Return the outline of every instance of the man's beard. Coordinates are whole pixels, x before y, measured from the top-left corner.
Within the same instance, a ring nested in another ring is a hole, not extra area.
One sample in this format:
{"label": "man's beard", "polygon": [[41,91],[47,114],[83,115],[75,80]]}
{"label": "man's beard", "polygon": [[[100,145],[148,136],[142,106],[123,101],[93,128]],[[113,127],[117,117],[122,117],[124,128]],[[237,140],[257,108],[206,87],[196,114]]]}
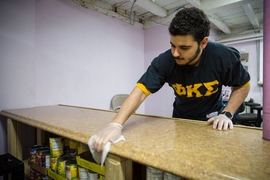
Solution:
{"label": "man's beard", "polygon": [[[183,65],[179,65],[182,66],[188,65],[192,62],[197,58],[201,51],[199,47],[198,47],[193,57],[191,57],[187,63]],[[176,60],[182,59],[179,57],[175,57]]]}

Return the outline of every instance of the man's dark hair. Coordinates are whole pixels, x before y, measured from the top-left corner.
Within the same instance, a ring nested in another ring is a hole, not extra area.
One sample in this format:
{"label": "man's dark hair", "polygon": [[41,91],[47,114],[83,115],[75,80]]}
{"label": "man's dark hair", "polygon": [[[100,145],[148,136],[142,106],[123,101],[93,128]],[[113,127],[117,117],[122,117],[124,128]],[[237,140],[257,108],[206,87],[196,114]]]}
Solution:
{"label": "man's dark hair", "polygon": [[210,32],[210,24],[209,20],[204,12],[197,8],[194,7],[190,8],[186,8],[178,12],[173,19],[169,27],[169,33],[173,36],[181,35],[180,36],[192,35],[195,41],[199,43],[204,39],[202,38],[208,37]]}

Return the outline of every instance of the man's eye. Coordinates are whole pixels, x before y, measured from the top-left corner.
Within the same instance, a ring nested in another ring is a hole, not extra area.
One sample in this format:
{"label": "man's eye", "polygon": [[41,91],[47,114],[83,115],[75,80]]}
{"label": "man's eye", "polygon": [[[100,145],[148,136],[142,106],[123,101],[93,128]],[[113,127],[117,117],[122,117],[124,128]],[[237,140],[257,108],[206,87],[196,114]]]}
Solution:
{"label": "man's eye", "polygon": [[190,48],[188,47],[181,47],[182,50],[188,50]]}

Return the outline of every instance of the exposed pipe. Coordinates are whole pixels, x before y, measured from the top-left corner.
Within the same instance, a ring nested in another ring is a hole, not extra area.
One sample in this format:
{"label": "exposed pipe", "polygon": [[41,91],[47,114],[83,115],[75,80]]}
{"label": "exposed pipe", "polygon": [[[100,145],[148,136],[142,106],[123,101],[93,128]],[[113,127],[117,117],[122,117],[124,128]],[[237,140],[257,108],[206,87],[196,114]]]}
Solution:
{"label": "exposed pipe", "polygon": [[231,44],[229,45],[233,44],[242,43],[246,42],[260,40],[264,38],[262,37],[257,37],[253,38],[245,39],[241,40],[237,40],[225,42],[218,41],[216,42],[220,42],[227,45]]}
{"label": "exposed pipe", "polygon": [[263,37],[263,33],[258,33],[256,34],[244,35],[240,36],[236,36],[227,38],[223,38],[216,40],[216,42],[227,43],[232,43],[236,41],[243,41],[245,42],[255,40],[262,39]]}

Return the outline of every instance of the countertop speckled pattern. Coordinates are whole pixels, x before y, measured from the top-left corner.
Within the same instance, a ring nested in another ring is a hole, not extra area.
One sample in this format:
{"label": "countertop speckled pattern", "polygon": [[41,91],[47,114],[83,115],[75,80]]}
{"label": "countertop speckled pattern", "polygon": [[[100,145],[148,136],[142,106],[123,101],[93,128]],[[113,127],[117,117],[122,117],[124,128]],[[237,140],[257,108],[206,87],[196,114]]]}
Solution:
{"label": "countertop speckled pattern", "polygon": [[[206,122],[139,115],[132,115],[124,126],[123,134],[126,139],[126,142],[120,142],[111,146],[110,153],[133,160],[142,164],[158,168],[191,179],[252,179],[257,180],[270,179],[270,142],[262,139],[262,129],[256,128],[244,128],[235,126],[233,130],[223,131],[214,130]],[[61,105],[9,110],[1,110],[1,115],[38,128],[87,144],[90,137],[103,128],[114,118],[115,112],[79,107]]]}

